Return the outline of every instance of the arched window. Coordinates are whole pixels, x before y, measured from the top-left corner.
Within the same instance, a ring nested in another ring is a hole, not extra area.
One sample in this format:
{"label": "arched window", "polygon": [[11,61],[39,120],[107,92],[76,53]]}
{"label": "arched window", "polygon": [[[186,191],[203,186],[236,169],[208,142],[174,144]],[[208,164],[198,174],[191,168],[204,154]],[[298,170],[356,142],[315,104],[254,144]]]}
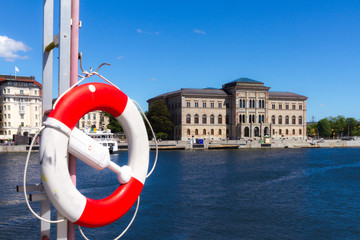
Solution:
{"label": "arched window", "polygon": [[261,108],[262,108],[261,100],[259,100],[258,103],[258,107]]}
{"label": "arched window", "polygon": [[295,135],[295,129],[293,129],[292,132],[293,135]]}
{"label": "arched window", "polygon": [[197,137],[198,133],[198,129],[195,129],[195,134]]}
{"label": "arched window", "polygon": [[215,124],[215,118],[213,114],[211,115],[210,116],[210,124]]}
{"label": "arched window", "polygon": [[249,115],[249,123],[251,123],[252,117],[252,115]]}
{"label": "arched window", "polygon": [[255,115],[252,115],[252,123],[255,123]]}
{"label": "arched window", "polygon": [[9,129],[8,134],[9,135],[11,135],[11,131]]}
{"label": "arched window", "polygon": [[249,100],[249,108],[252,108],[252,100]]}
{"label": "arched window", "polygon": [[197,113],[194,117],[194,122],[195,124],[199,124],[199,117]]}
{"label": "arched window", "polygon": [[243,108],[242,104],[243,102],[241,98],[239,101],[239,108]]}
{"label": "arched window", "polygon": [[189,124],[191,123],[191,118],[190,114],[187,114],[186,117],[186,123]]}
{"label": "arched window", "polygon": [[207,117],[204,113],[204,115],[202,115],[202,124],[206,124],[207,122]]}
{"label": "arched window", "polygon": [[203,135],[206,135],[206,129],[203,129]]}
{"label": "arched window", "polygon": [[211,135],[214,135],[214,129],[211,129]]}
{"label": "arched window", "polygon": [[278,119],[278,124],[282,124],[282,116],[279,116]]}
{"label": "arched window", "polygon": [[218,131],[218,135],[222,135],[222,130],[220,128]]}
{"label": "arched window", "polygon": [[287,124],[288,126],[289,122],[289,116],[286,116],[285,119],[285,124]]}
{"label": "arched window", "polygon": [[264,106],[265,101],[263,99],[262,101],[262,108],[266,108]]}
{"label": "arched window", "polygon": [[292,124],[294,124],[295,126],[296,122],[296,117],[294,116],[292,116]]}
{"label": "arched window", "polygon": [[218,124],[222,124],[222,115],[218,115]]}
{"label": "arched window", "polygon": [[258,118],[258,122],[261,123],[261,115],[259,115]]}
{"label": "arched window", "polygon": [[242,105],[244,109],[246,105],[246,103],[245,99],[241,100],[243,101],[243,104]]}
{"label": "arched window", "polygon": [[242,115],[243,123],[245,123],[246,119],[245,118],[245,114]]}
{"label": "arched window", "polygon": [[283,130],[279,129],[279,135],[282,135],[282,131]]}
{"label": "arched window", "polygon": [[302,116],[299,116],[299,120],[298,124],[302,124],[303,123],[302,118]]}
{"label": "arched window", "polygon": [[5,129],[4,134],[5,135],[7,135],[7,131]]}
{"label": "arched window", "polygon": [[302,131],[303,130],[299,129],[299,135],[302,135]]}
{"label": "arched window", "polygon": [[187,135],[190,135],[190,129],[187,129]]}
{"label": "arched window", "polygon": [[264,116],[263,114],[261,118],[262,122],[263,124],[264,122]]}
{"label": "arched window", "polygon": [[272,124],[275,124],[275,116],[273,115],[271,119],[272,119]]}
{"label": "arched window", "polygon": [[254,135],[255,137],[259,137],[259,129],[260,128],[256,127],[254,129]]}
{"label": "arched window", "polygon": [[289,130],[287,128],[285,132],[286,132],[286,135],[289,135]]}
{"label": "arched window", "polygon": [[226,115],[226,124],[230,124],[229,115]]}

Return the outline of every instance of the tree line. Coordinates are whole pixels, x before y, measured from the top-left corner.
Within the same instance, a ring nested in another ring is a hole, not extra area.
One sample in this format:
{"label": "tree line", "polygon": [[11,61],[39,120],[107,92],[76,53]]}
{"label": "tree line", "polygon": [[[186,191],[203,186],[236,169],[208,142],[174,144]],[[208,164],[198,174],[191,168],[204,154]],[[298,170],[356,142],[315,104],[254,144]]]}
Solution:
{"label": "tree line", "polygon": [[354,117],[346,118],[340,115],[336,117],[327,117],[317,122],[307,126],[307,132],[308,136],[312,136],[313,137],[317,136],[325,138],[337,138],[347,136],[360,136],[360,120],[356,120]]}
{"label": "tree line", "polygon": [[[151,124],[153,129],[156,134],[157,139],[163,139],[161,140],[171,139],[173,136],[174,125],[171,119],[171,115],[168,110],[166,103],[162,100],[158,100],[152,104],[149,110],[145,114]],[[109,123],[106,127],[111,130],[112,133],[123,133],[123,129],[116,119],[110,113],[104,113],[109,119]],[[147,134],[148,132],[149,140],[153,138],[151,131],[148,125],[146,123]]]}

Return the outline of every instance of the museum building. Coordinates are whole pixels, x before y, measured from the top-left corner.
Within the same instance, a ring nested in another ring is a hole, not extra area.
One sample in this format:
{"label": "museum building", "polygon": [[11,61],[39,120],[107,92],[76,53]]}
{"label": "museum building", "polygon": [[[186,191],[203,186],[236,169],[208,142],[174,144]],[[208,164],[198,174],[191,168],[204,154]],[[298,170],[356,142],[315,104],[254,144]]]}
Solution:
{"label": "museum building", "polygon": [[147,101],[150,109],[152,104],[159,100],[163,100],[166,104],[171,115],[174,126],[174,139],[187,140],[192,138],[207,139],[214,140],[260,138],[266,136],[274,138],[305,138],[306,134],[306,103],[307,97],[295,93],[287,92],[273,92],[261,82],[247,78],[240,78],[225,84],[219,89],[211,88],[197,89],[183,88],[179,90],[159,95]]}

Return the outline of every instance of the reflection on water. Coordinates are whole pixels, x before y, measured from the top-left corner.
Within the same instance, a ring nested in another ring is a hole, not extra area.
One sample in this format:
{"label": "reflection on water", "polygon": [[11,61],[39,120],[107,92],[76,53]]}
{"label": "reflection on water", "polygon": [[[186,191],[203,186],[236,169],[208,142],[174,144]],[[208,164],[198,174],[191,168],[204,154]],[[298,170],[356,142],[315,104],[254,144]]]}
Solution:
{"label": "reflection on water", "polygon": [[[358,239],[360,231],[360,149],[284,149],[212,151],[161,151],[158,165],[152,176],[146,181],[137,218],[125,237],[127,239]],[[39,221],[33,217],[27,209],[22,194],[15,192],[15,185],[22,185],[22,176],[26,154],[0,154],[0,178],[2,185],[0,192],[0,239],[33,239],[38,237]],[[84,195],[91,198],[104,198],[118,187],[116,176],[110,170],[97,171],[78,161],[77,186]],[[134,209],[122,219],[111,225],[98,229],[84,229],[91,239],[111,239],[118,235],[127,224]],[[31,158],[29,183],[38,183],[39,173],[37,162],[37,154],[33,154]],[[126,162],[127,152],[112,155],[112,160],[122,165]],[[31,203],[35,210],[39,208],[39,203]]]}

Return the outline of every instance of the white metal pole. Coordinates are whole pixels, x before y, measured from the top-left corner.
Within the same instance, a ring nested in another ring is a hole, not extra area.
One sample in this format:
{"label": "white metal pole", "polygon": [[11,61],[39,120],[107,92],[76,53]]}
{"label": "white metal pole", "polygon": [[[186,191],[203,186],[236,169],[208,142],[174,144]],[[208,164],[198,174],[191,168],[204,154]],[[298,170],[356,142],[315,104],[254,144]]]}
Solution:
{"label": "white metal pole", "polygon": [[[59,25],[60,23],[59,30],[59,63],[58,94],[59,96],[70,87],[70,55],[71,23],[71,1],[67,0],[60,0],[60,18]],[[68,223],[66,221],[61,223],[57,224],[57,240],[67,240],[67,229]],[[63,218],[57,211],[58,219]]]}
{"label": "white metal pole", "polygon": [[[48,52],[44,49],[52,42],[53,36],[53,14],[54,4],[53,0],[44,0],[43,3],[43,55],[42,88],[43,91],[42,108],[43,117],[45,112],[45,111],[51,109],[52,105],[52,85],[53,63],[53,55],[52,51]],[[40,216],[46,219],[50,219],[51,214],[50,209],[50,200],[44,200],[40,202]],[[50,224],[42,221],[40,223],[40,239],[50,238]]]}

